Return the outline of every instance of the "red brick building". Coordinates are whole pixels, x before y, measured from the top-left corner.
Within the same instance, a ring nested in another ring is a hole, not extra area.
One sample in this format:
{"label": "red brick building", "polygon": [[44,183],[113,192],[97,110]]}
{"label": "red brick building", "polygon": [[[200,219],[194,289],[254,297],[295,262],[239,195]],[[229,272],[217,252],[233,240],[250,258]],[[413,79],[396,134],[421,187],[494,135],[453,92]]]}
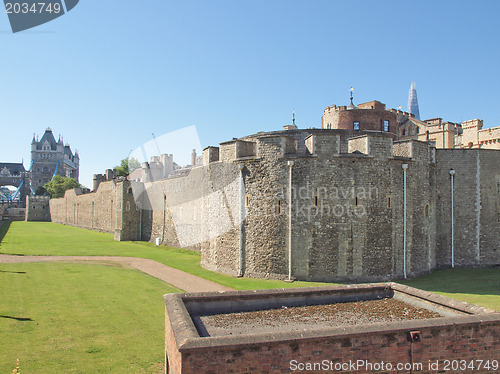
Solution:
{"label": "red brick building", "polygon": [[398,125],[397,118],[397,114],[393,111],[386,110],[386,105],[378,101],[374,100],[366,103],[361,104],[357,107],[352,104],[348,106],[341,106],[337,107],[336,105],[330,106],[325,109],[322,119],[322,129],[336,129],[351,130],[363,132],[371,131],[389,134],[396,138]]}

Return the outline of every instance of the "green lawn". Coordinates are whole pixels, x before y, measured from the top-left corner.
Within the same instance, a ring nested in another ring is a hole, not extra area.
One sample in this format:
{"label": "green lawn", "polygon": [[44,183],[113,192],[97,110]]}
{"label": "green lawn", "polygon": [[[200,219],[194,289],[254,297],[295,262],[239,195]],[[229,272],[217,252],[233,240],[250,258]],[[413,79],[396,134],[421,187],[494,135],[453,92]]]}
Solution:
{"label": "green lawn", "polygon": [[[200,266],[200,254],[193,251],[162,246],[158,247],[151,243],[143,242],[117,242],[113,240],[113,235],[54,223],[36,222],[14,222],[9,226],[5,224],[0,228],[0,253],[26,255],[97,255],[128,256],[148,258],[187,272],[236,289],[255,289],[300,287],[320,285],[325,285],[329,283],[299,282],[289,283],[281,281],[264,280],[244,278],[236,278],[206,270]],[[401,283],[500,311],[500,269],[453,269],[437,271],[430,275],[410,280],[395,280]]]}
{"label": "green lawn", "polygon": [[[4,224],[0,229],[0,254],[39,255],[72,255],[127,256],[148,258],[201,277],[238,290],[298,287],[318,285],[324,285],[328,283],[297,282],[291,283],[280,281],[264,280],[245,278],[236,278],[206,270],[200,266],[201,253],[193,251],[162,246],[158,247],[152,243],[144,242],[115,242],[112,234],[92,231],[60,224],[43,222],[13,222],[9,228]],[[1,241],[2,233],[6,234]]]}
{"label": "green lawn", "polygon": [[484,269],[449,269],[436,271],[429,275],[409,280],[396,280],[400,283],[425,290],[459,300],[478,305],[498,311],[500,311],[500,269],[496,268],[488,268]]}
{"label": "green lawn", "polygon": [[[136,270],[93,264],[27,263],[23,264],[0,264],[0,373],[12,372],[18,357],[21,363],[21,373],[162,373],[164,341],[164,313],[163,294],[181,291]],[[202,277],[238,289],[276,288],[318,285],[323,283],[296,282],[292,283],[231,277],[204,270],[199,263],[201,254],[191,251],[172,248],[141,242],[115,242],[112,235],[51,223],[16,222],[0,227],[0,253],[22,255],[111,255],[149,258]],[[419,278],[399,282],[500,311],[500,271],[496,269],[449,269]]]}
{"label": "green lawn", "polygon": [[164,309],[163,294],[181,291],[176,288],[136,270],[92,264],[26,263],[22,264],[0,264],[0,373],[11,373],[15,367],[16,359],[20,359],[21,373],[162,373],[164,352]]}

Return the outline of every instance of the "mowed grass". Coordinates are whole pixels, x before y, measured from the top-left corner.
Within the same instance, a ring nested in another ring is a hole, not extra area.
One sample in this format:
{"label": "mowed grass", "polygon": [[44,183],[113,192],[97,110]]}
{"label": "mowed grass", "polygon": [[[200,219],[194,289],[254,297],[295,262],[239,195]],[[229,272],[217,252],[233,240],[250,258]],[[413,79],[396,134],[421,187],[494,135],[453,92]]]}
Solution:
{"label": "mowed grass", "polygon": [[474,304],[495,310],[500,311],[500,268],[486,268],[484,269],[451,269],[439,270],[425,276],[409,280],[396,280],[400,283],[422,289],[458,300]]}
{"label": "mowed grass", "polygon": [[21,373],[162,373],[164,358],[164,308],[163,295],[179,290],[157,279],[135,270],[94,264],[38,263],[21,263],[17,264],[0,264],[0,373],[11,373],[15,367],[16,359],[20,359]]}
{"label": "mowed grass", "polygon": [[125,256],[138,257],[152,259],[167,265],[238,290],[301,287],[332,284],[333,283],[303,282],[297,282],[291,283],[280,281],[245,278],[237,278],[203,269],[200,264],[201,257],[200,253],[194,251],[163,246],[157,246],[152,243],[144,242],[115,242],[112,234],[99,232],[48,222],[12,222],[10,228],[4,224],[0,229],[0,254],[35,255],[58,255]]}
{"label": "mowed grass", "polygon": [[[102,255],[139,257],[152,259],[173,267],[235,289],[258,289],[300,287],[333,284],[331,283],[299,282],[289,283],[281,281],[264,280],[245,278],[237,278],[209,271],[200,266],[200,254],[193,251],[162,246],[158,247],[151,243],[143,242],[117,242],[113,240],[113,235],[53,223],[37,222],[13,222],[9,228],[4,224],[0,229],[0,253],[27,255]],[[500,310],[500,268],[491,268],[489,269],[452,269],[437,271],[429,275],[409,280],[394,280],[398,282],[496,310]]]}
{"label": "mowed grass", "polygon": [[[94,264],[27,263],[23,264],[0,264],[0,372],[12,372],[17,358],[21,360],[22,373],[161,373],[163,369],[164,331],[164,313],[163,294],[180,291],[156,279],[134,270]],[[35,223],[16,222],[0,227],[0,253],[21,255],[106,255],[150,258],[165,264],[237,289],[275,288],[319,285],[323,283],[296,282],[291,284],[284,282],[231,277],[211,272],[200,267],[200,253],[139,242],[115,242],[112,235],[51,223]],[[435,272],[431,275],[399,282],[500,311],[500,271],[496,269],[452,269]]]}

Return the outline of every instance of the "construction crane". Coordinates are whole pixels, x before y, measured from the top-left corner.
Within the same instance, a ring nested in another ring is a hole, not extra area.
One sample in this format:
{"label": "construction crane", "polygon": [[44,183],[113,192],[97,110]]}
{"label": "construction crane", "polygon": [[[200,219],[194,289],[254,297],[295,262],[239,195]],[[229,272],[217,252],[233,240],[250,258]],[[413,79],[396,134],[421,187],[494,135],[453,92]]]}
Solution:
{"label": "construction crane", "polygon": [[158,154],[160,157],[161,153],[159,147],[157,143],[156,138],[154,134],[155,133],[152,133],[153,139],[155,143],[156,147],[158,151]]}

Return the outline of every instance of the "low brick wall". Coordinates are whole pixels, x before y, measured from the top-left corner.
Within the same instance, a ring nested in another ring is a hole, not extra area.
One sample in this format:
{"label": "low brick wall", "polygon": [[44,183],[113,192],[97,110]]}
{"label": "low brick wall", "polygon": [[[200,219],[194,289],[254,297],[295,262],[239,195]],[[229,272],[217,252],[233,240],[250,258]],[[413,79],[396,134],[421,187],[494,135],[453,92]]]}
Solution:
{"label": "low brick wall", "polygon": [[[227,308],[238,308],[252,300],[273,300],[276,296],[291,299],[295,296],[303,299],[308,293],[316,298],[318,293],[337,295],[341,292],[352,295],[354,291],[366,295],[366,285],[282,290],[230,292],[223,293],[166,295],[166,342],[167,373],[278,373],[301,372],[378,373],[409,373],[411,368],[414,373],[439,373],[443,372],[482,373],[498,372],[498,361],[500,354],[500,313],[393,283],[373,286],[389,288],[400,297],[407,297],[418,303],[430,304],[430,309],[437,308],[447,311],[448,317],[332,328],[325,330],[309,330],[282,332],[270,334],[234,336],[200,337],[190,316],[193,300],[197,311],[203,310],[203,297],[208,302],[210,313],[214,312],[213,308],[218,299],[226,313]],[[408,339],[410,331],[420,331],[420,341],[412,342]]]}

